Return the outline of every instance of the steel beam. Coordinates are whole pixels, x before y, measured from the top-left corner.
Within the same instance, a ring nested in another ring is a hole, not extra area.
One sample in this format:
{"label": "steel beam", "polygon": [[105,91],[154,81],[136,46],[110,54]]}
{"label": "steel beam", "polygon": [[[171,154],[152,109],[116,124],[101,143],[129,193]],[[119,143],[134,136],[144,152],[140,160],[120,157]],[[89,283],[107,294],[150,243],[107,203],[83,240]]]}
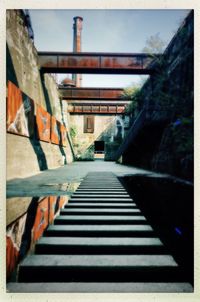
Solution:
{"label": "steel beam", "polygon": [[89,106],[83,105],[85,106],[79,105],[80,106],[75,105],[77,106],[70,106],[68,109],[68,111],[71,115],[72,113],[77,114],[90,114],[120,114],[124,112],[125,110],[125,105],[110,105],[112,106],[106,105],[87,105]]}
{"label": "steel beam", "polygon": [[117,105],[122,106],[127,105],[131,102],[129,101],[125,101],[121,102],[123,101],[109,100],[99,100],[101,101],[97,100],[71,100],[66,102],[70,105],[86,106],[85,105],[87,106],[92,105],[98,106],[103,105],[111,105],[109,106]]}
{"label": "steel beam", "polygon": [[118,88],[65,88],[60,86],[59,89],[60,94],[63,100],[115,100],[126,101],[123,97],[123,91],[125,90]]}
{"label": "steel beam", "polygon": [[111,74],[151,74],[153,71],[152,63],[159,55],[140,53],[135,54],[115,53],[72,53],[60,52],[62,53],[54,52],[38,52],[39,58],[39,64],[42,72],[47,73],[70,73]]}

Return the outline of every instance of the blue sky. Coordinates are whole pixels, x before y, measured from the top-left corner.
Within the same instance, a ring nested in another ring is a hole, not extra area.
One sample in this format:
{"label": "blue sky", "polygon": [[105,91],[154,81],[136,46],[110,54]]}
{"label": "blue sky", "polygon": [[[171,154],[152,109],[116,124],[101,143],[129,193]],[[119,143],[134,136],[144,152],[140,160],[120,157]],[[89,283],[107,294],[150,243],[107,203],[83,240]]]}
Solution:
{"label": "blue sky", "polygon": [[[183,20],[190,10],[103,10],[99,9],[95,10],[62,10],[30,10],[31,19],[35,37],[34,42],[38,51],[72,51],[73,33],[72,25],[74,16],[79,16],[83,17],[82,43],[82,51],[89,52],[127,52],[132,53],[141,52],[148,38],[152,35],[159,33],[160,38],[165,41],[167,46]],[[126,87],[133,83],[140,83],[145,76],[123,75],[85,75],[84,73],[83,78],[82,86],[87,87]],[[58,75],[59,81],[67,75]]]}

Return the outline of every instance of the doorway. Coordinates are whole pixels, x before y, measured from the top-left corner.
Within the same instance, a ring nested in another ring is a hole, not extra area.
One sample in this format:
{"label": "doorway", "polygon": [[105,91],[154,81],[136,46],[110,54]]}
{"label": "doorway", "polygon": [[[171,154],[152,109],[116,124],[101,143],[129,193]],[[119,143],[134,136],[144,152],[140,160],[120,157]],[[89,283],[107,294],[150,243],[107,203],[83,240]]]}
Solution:
{"label": "doorway", "polygon": [[95,159],[99,159],[104,160],[105,154],[105,145],[104,141],[95,141],[94,144],[94,157]]}

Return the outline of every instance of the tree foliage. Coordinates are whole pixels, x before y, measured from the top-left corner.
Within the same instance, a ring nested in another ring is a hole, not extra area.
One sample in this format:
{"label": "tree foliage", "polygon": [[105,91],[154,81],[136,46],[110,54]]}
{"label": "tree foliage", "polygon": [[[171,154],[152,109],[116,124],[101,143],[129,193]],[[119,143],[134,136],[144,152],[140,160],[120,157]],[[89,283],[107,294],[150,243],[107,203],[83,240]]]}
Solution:
{"label": "tree foliage", "polygon": [[138,97],[140,93],[140,87],[136,85],[132,84],[134,85],[129,86],[126,88],[125,88],[122,96],[124,99],[131,100],[131,101],[127,107],[126,110],[127,113],[131,113],[135,111],[138,105]]}
{"label": "tree foliage", "polygon": [[157,34],[150,36],[146,41],[145,46],[142,50],[143,52],[151,54],[156,53],[163,53],[165,45],[166,45],[165,41],[163,41],[160,37],[158,32]]}
{"label": "tree foliage", "polygon": [[134,85],[131,85],[125,88],[123,92],[123,96],[122,94],[123,99],[125,99],[132,100],[135,94],[136,93],[140,90],[139,86],[137,86],[133,84]]}

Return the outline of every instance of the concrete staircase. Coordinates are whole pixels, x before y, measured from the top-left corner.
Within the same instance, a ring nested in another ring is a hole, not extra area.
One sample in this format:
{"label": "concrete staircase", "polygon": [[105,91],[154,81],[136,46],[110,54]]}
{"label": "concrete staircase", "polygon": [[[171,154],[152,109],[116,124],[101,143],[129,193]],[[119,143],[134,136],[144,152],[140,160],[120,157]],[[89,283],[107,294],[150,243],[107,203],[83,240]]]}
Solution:
{"label": "concrete staircase", "polygon": [[43,236],[36,245],[35,254],[27,257],[19,266],[18,283],[8,283],[9,292],[130,292],[192,292],[193,288],[185,279],[184,273],[167,250],[137,206],[114,174],[107,172],[92,172],[87,175],[68,203],[55,220],[53,225],[49,226]]}

